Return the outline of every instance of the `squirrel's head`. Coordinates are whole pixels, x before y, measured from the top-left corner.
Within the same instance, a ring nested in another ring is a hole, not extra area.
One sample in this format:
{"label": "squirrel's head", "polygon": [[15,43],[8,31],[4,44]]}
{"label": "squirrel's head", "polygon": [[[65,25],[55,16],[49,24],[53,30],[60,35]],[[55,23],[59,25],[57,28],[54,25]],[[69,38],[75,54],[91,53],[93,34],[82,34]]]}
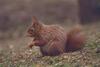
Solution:
{"label": "squirrel's head", "polygon": [[28,31],[28,36],[31,37],[32,37],[36,36],[41,28],[42,25],[40,24],[36,17],[33,17],[32,19],[32,23],[30,27],[28,28],[27,33]]}

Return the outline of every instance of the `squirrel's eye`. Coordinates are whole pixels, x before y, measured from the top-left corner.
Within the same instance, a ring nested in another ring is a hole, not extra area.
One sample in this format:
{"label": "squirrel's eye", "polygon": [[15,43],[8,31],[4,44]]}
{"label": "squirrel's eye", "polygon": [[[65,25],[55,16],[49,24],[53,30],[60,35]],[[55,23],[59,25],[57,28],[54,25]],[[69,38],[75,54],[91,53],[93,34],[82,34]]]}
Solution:
{"label": "squirrel's eye", "polygon": [[31,26],[28,30],[28,32],[32,33],[33,31],[34,33],[34,28],[32,27]]}
{"label": "squirrel's eye", "polygon": [[35,28],[31,27],[31,31],[34,31],[34,29]]}

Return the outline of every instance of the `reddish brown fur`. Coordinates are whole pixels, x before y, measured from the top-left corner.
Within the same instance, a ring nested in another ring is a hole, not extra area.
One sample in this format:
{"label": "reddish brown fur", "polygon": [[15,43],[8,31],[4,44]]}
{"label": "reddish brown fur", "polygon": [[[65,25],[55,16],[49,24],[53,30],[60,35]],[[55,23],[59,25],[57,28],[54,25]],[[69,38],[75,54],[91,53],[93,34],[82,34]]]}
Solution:
{"label": "reddish brown fur", "polygon": [[69,52],[75,51],[81,49],[85,44],[86,37],[84,32],[82,31],[82,27],[78,25],[78,26],[73,27],[67,34],[67,40],[66,47],[66,51]]}
{"label": "reddish brown fur", "polygon": [[83,47],[84,44],[83,44],[85,40],[83,33],[81,33],[81,31],[80,27],[75,27],[77,28],[70,30],[67,34],[66,32],[62,27],[55,25],[45,25],[41,23],[38,22],[36,18],[33,18],[33,22],[29,29],[28,30],[29,35],[34,38],[34,39],[31,44],[30,47],[32,48],[33,45],[38,46],[39,46],[41,51],[44,56],[46,55],[53,56],[61,54],[65,52],[74,51],[79,49]]}

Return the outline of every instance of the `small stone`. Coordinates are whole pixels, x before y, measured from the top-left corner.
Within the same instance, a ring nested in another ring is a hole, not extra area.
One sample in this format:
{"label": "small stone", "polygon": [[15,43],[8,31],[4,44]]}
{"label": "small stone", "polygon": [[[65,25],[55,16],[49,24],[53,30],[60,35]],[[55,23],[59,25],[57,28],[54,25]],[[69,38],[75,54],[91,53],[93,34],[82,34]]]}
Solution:
{"label": "small stone", "polygon": [[100,53],[100,47],[98,48],[96,48],[96,53]]}
{"label": "small stone", "polygon": [[67,59],[69,57],[67,56],[63,56],[64,59]]}

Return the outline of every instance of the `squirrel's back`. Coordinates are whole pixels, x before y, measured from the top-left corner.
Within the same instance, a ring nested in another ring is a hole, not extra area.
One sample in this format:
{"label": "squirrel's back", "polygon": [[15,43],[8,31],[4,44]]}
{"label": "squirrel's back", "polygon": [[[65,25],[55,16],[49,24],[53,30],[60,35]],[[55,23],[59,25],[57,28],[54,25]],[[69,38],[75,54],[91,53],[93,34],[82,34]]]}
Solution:
{"label": "squirrel's back", "polygon": [[65,30],[61,27],[57,25],[45,25],[43,29],[40,31],[42,39],[48,42],[44,45],[45,46],[40,47],[41,51],[43,54],[44,55],[49,55],[53,56],[58,55],[65,52],[66,50],[65,46],[66,48],[65,42],[66,44],[66,34]]}

